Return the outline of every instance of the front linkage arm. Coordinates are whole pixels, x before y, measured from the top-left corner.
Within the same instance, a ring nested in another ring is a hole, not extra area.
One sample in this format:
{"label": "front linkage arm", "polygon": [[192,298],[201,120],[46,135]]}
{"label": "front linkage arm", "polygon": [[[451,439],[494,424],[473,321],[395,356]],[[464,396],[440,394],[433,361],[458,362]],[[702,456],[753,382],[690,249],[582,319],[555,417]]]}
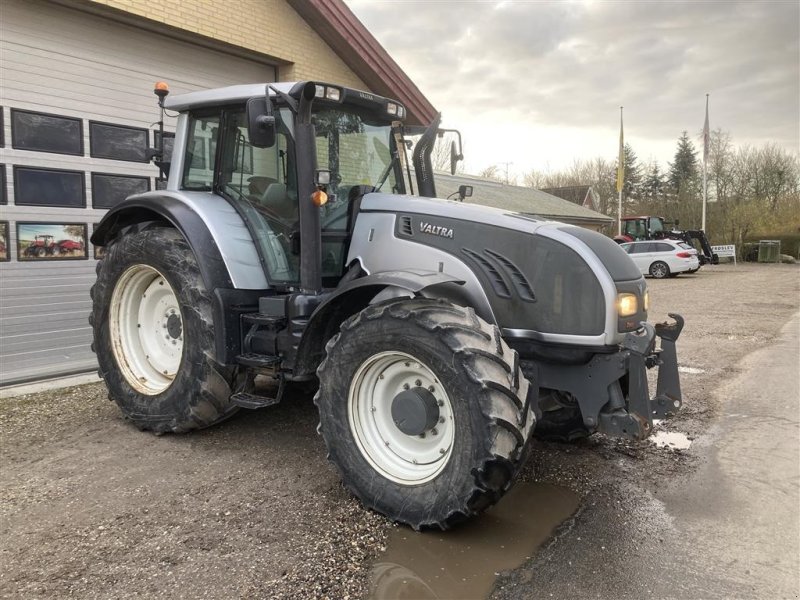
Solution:
{"label": "front linkage arm", "polygon": [[[676,412],[682,404],[675,343],[683,328],[684,320],[679,314],[669,313],[674,323],[659,323],[655,327],[643,322],[640,331],[627,334],[618,352],[595,355],[587,364],[579,365],[537,364],[539,386],[568,392],[577,399],[585,426],[592,431],[599,431],[611,435],[642,439],[651,433],[653,419],[662,419]],[[647,378],[647,368],[659,367],[656,396],[650,399]],[[655,337],[660,338],[660,349],[655,348]]]}

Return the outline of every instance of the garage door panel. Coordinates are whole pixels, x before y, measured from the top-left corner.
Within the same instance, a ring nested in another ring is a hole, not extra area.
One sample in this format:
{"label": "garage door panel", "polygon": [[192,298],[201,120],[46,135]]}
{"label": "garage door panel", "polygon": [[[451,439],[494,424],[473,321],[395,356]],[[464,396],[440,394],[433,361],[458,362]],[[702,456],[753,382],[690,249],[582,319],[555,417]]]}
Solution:
{"label": "garage door panel", "polygon": [[[86,321],[91,307],[88,292],[95,279],[95,261],[87,239],[88,259],[16,262],[16,223],[21,221],[51,223],[86,223],[88,236],[105,211],[92,208],[92,172],[148,177],[152,190],[158,170],[150,164],[90,157],[90,120],[152,130],[159,113],[152,89],[155,81],[166,80],[173,94],[242,83],[275,81],[274,66],[235,56],[77,10],[41,0],[4,0],[0,25],[0,103],[3,107],[6,143],[1,161],[5,163],[9,206],[4,206],[2,220],[9,220],[11,262],[0,262],[0,384],[97,367],[89,346],[92,334]],[[10,108],[16,108],[82,119],[84,156],[53,154],[11,148]],[[13,164],[84,172],[86,208],[14,206]],[[166,130],[171,132],[174,119],[166,118]],[[155,143],[153,133],[148,133],[148,145]]]}
{"label": "garage door panel", "polygon": [[[15,354],[6,358],[0,358],[0,368],[6,368],[13,362],[15,370],[15,381],[22,381],[41,378],[45,376],[52,376],[96,370],[97,366],[96,359],[92,351],[84,348],[84,340],[80,340],[80,344],[64,346],[57,350],[49,349],[35,350]],[[42,374],[40,365],[43,360],[52,361],[46,374]]]}
{"label": "garage door panel", "polygon": [[[102,66],[116,66],[122,64],[130,71],[142,73],[158,72],[191,86],[220,85],[220,78],[236,81],[236,74],[230,72],[231,56],[175,39],[168,40],[168,49],[164,45],[167,40],[164,36],[132,26],[101,19],[77,10],[36,1],[4,1],[5,38],[19,45],[53,52],[57,58],[62,55],[86,59]],[[36,23],[36,29],[29,28],[30,20]],[[86,40],[91,40],[93,45],[85,44]]]}
{"label": "garage door panel", "polygon": [[92,333],[90,327],[86,326],[78,328],[52,331],[39,333],[10,335],[4,341],[5,356],[16,356],[31,355],[31,341],[36,341],[36,350],[56,351],[60,348],[85,344],[87,339],[91,342]]}
{"label": "garage door panel", "polygon": [[[16,312],[25,309],[25,315],[34,315],[38,313],[70,309],[75,307],[88,309],[90,304],[86,294],[86,286],[91,287],[93,280],[83,283],[74,283],[62,285],[46,285],[48,296],[43,296],[39,293],[32,293],[31,286],[26,289],[21,287],[10,289],[0,306],[5,310]],[[3,315],[0,319],[22,318],[11,315]]]}
{"label": "garage door panel", "polygon": [[[209,78],[207,86],[201,81],[186,82],[182,77],[167,77],[164,73],[150,71],[141,73],[130,70],[122,73],[116,68],[72,57],[61,57],[58,73],[52,70],[53,58],[43,51],[27,52],[5,42],[2,46],[4,57],[10,65],[24,65],[25,69],[9,67],[10,90],[18,88],[23,92],[28,89],[26,85],[43,85],[47,93],[70,94],[72,99],[96,98],[101,105],[107,100],[130,99],[133,91],[138,90],[149,98],[151,105],[156,105],[151,91],[156,79],[167,79],[174,93],[182,93],[220,84]],[[143,106],[135,101],[119,107],[134,110],[141,110]],[[229,82],[222,85],[241,83],[245,81],[236,75],[231,77]],[[264,75],[260,71],[252,74],[261,77],[247,82],[258,82],[264,80]],[[163,75],[154,79],[154,75]]]}

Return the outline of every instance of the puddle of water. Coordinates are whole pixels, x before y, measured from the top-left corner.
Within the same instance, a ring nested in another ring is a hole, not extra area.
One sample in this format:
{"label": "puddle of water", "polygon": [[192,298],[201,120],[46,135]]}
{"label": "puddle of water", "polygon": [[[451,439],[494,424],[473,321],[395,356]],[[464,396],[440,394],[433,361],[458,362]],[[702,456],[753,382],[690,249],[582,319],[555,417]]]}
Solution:
{"label": "puddle of water", "polygon": [[681,373],[690,374],[701,374],[706,372],[706,369],[699,368],[679,366],[677,370]]}
{"label": "puddle of water", "polygon": [[500,571],[516,568],[550,537],[555,528],[574,513],[579,503],[578,496],[569,490],[546,484],[517,483],[500,502],[478,518],[446,532],[434,531],[419,533],[404,527],[395,528],[390,534],[387,551],[373,567],[371,598],[375,600],[427,600],[451,598],[464,599],[485,598],[491,590],[496,576]]}
{"label": "puddle of water", "polygon": [[652,441],[659,447],[668,447],[674,449],[679,449],[684,450],[690,447],[692,442],[688,439],[687,435],[679,432],[658,431],[651,436]]}

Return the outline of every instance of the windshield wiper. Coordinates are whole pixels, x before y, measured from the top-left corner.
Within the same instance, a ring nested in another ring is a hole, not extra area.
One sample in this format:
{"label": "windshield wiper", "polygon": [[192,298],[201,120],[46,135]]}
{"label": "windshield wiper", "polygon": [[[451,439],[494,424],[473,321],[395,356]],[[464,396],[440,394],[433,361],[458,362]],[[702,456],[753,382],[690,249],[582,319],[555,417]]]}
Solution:
{"label": "windshield wiper", "polygon": [[396,151],[392,159],[382,174],[380,179],[374,190],[375,192],[379,192],[382,186],[388,178],[389,175],[393,169],[394,169],[398,162],[399,157]]}

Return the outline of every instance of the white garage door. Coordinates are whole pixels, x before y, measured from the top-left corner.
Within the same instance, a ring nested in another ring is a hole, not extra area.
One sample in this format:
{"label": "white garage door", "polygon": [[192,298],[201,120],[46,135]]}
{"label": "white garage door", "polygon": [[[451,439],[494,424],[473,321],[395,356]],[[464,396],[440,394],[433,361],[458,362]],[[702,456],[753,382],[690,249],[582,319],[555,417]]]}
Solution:
{"label": "white garage door", "polygon": [[[95,277],[95,253],[88,241],[94,223],[127,192],[154,188],[157,169],[145,161],[144,149],[155,144],[153,123],[159,118],[152,84],[160,79],[169,83],[172,94],[233,84],[275,81],[275,68],[269,64],[238,57],[66,7],[37,0],[3,0],[0,15],[0,162],[3,193],[0,197],[0,365],[0,385],[94,369],[87,318],[90,308],[88,291]],[[167,120],[167,131],[171,131],[172,120]]]}

